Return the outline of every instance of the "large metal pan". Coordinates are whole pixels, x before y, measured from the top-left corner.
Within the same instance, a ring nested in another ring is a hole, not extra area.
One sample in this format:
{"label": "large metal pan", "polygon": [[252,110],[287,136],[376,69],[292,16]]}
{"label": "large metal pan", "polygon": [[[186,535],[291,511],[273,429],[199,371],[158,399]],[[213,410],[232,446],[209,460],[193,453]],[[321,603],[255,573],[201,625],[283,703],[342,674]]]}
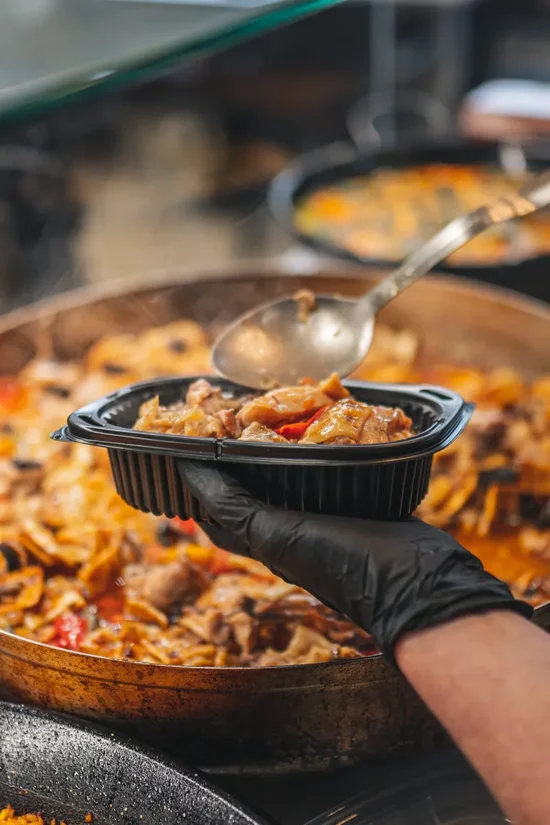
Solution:
{"label": "large metal pan", "polygon": [[[0,632],[0,683],[10,697],[124,727],[196,764],[217,771],[249,772],[322,770],[351,763],[367,755],[383,755],[403,747],[438,741],[442,734],[436,723],[405,681],[379,657],[313,665],[257,669],[189,668],[110,660],[51,647]],[[16,371],[31,357],[46,328],[50,332],[57,353],[74,358],[102,334],[133,330],[187,316],[197,319],[212,330],[260,300],[292,292],[299,286],[351,296],[363,293],[375,275],[365,272],[363,280],[353,276],[358,271],[341,266],[291,280],[283,269],[252,264],[234,271],[201,273],[194,283],[182,283],[181,276],[140,284],[129,292],[127,283],[106,289],[89,289],[16,312],[0,320],[0,358],[4,371]],[[419,283],[384,311],[385,322],[417,331],[425,342],[424,357],[453,360],[488,367],[505,363],[531,375],[550,370],[550,350],[541,344],[550,337],[550,308],[499,291],[440,277]]]}
{"label": "large metal pan", "polygon": [[[400,262],[370,258],[361,258],[347,249],[299,231],[295,224],[295,212],[298,202],[309,193],[319,188],[372,172],[380,168],[404,168],[437,163],[457,165],[501,165],[502,144],[493,143],[484,144],[440,142],[409,146],[398,149],[378,149],[359,151],[349,144],[344,143],[334,144],[308,153],[292,163],[272,180],[268,193],[268,204],[275,219],[289,234],[312,249],[339,259],[352,261],[363,266],[395,266]],[[547,277],[550,255],[496,264],[445,264],[440,266],[441,271],[462,275],[516,290],[536,298],[550,301],[550,284]],[[548,159],[537,155],[535,146],[526,160],[533,171],[548,166]]]}

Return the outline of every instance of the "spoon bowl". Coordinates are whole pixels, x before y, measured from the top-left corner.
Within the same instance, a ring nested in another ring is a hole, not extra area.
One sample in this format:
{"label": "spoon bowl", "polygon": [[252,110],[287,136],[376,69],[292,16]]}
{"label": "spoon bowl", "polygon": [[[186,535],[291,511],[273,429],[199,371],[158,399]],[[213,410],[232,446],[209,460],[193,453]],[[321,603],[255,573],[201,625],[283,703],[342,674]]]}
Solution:
{"label": "spoon bowl", "polygon": [[367,323],[361,323],[358,336],[358,302],[329,295],[315,295],[315,308],[306,314],[296,299],[289,297],[262,305],[242,316],[225,330],[216,341],[212,357],[213,366],[219,374],[241,385],[257,389],[268,389],[274,385],[274,376],[278,385],[295,384],[304,377],[319,381],[334,372],[348,376],[359,366],[371,344],[374,328],[374,317]]}

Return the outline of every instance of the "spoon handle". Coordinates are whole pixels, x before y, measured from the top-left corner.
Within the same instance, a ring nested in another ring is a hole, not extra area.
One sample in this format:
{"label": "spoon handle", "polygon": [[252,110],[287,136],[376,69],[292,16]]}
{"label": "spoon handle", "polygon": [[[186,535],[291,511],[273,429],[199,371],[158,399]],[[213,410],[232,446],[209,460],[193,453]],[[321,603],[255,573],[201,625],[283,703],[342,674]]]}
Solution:
{"label": "spoon handle", "polygon": [[520,190],[501,197],[491,203],[453,220],[404,260],[403,264],[378,283],[359,303],[361,312],[370,315],[375,315],[388,303],[417,280],[479,234],[490,227],[503,222],[530,214],[550,204],[550,170],[533,178]]}

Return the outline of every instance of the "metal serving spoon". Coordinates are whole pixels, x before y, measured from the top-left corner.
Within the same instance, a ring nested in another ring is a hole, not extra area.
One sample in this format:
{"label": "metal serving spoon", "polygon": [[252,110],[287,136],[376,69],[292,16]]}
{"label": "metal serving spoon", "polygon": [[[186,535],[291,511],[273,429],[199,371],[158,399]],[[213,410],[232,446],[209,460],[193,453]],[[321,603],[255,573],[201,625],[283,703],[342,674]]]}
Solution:
{"label": "metal serving spoon", "polygon": [[212,363],[218,373],[234,382],[251,388],[264,389],[274,385],[292,384],[304,377],[320,380],[334,371],[344,378],[359,366],[368,352],[373,336],[374,320],[379,311],[398,295],[450,255],[486,229],[503,222],[530,214],[550,204],[550,170],[533,179],[516,193],[509,194],[452,221],[407,258],[400,267],[393,271],[358,301],[323,295],[315,296],[315,307],[306,312],[300,301],[288,297],[257,307],[239,318],[218,337],[213,348]]}

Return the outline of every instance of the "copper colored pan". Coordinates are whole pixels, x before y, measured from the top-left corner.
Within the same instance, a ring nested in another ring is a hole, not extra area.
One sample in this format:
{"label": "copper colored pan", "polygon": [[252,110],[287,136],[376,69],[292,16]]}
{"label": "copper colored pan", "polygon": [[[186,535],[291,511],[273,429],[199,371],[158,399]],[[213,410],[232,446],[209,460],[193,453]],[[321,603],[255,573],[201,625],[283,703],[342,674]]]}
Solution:
{"label": "copper colored pan", "polygon": [[[442,736],[434,720],[397,672],[378,657],[322,664],[256,669],[188,668],[111,660],[54,648],[0,632],[0,682],[6,694],[19,700],[120,726],[213,771],[253,772],[323,770],[347,764],[367,755],[383,755],[401,748],[431,743]],[[58,354],[75,358],[100,336],[191,317],[213,330],[256,302],[296,290],[298,283],[281,268],[249,265],[233,271],[203,273],[192,282],[184,282],[179,275],[137,285],[83,290],[4,317],[0,322],[0,356],[3,372],[16,372],[33,355],[40,336],[48,329]],[[530,376],[550,369],[550,308],[492,288],[479,287],[454,279],[432,277],[418,283],[385,310],[383,320],[392,325],[416,330],[426,342],[422,356],[488,367],[507,363]],[[355,296],[364,291],[374,273],[364,273],[363,279],[342,264],[298,279],[300,286]],[[538,613],[541,624],[545,618],[545,608]]]}

